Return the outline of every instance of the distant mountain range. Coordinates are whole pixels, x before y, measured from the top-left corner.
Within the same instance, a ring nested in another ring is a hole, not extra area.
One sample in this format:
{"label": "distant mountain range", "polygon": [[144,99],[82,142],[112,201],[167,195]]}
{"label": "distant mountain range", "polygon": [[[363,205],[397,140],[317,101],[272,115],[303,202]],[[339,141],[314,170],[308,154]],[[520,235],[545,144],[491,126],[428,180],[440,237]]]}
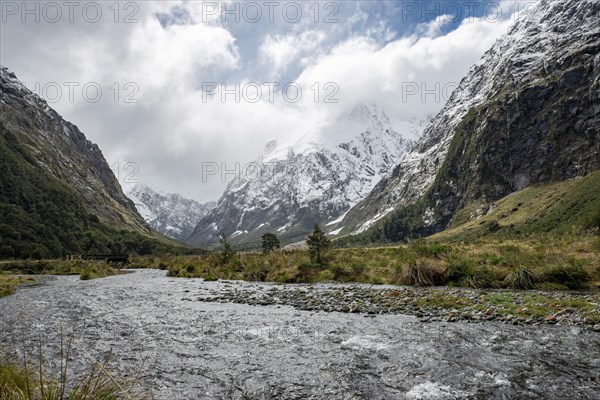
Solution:
{"label": "distant mountain range", "polygon": [[211,202],[203,204],[191,199],[187,199],[177,194],[171,194],[159,193],[144,185],[138,184],[127,192],[128,197],[134,202],[138,211],[145,220],[155,229],[161,233],[174,239],[183,240],[189,237],[193,232],[199,220],[206,216],[217,203]]}
{"label": "distant mountain range", "polygon": [[[536,8],[520,18],[470,70],[439,114],[429,121],[392,121],[378,105],[359,104],[340,117],[301,136],[267,144],[264,152],[254,159],[254,173],[235,177],[215,204],[202,204],[174,194],[161,194],[140,185],[129,194],[135,203],[126,197],[98,147],[86,139],[85,135],[30,91],[6,67],[0,67],[0,258],[47,258],[87,252],[136,252],[169,251],[175,243],[158,232],[197,246],[216,242],[222,233],[238,244],[256,243],[265,232],[277,233],[284,244],[302,241],[317,222],[341,245],[406,241],[448,230],[454,235],[517,234],[584,228],[591,215],[600,209],[597,172],[600,168],[600,2],[593,0],[541,0]],[[562,196],[551,202],[541,200],[540,196]]]}
{"label": "distant mountain range", "polygon": [[327,227],[331,235],[336,235],[336,225],[348,210],[368,194],[374,186],[398,161],[412,146],[419,137],[426,121],[411,120],[392,123],[384,111],[375,105],[360,104],[335,121],[298,137],[292,137],[280,142],[268,142],[264,152],[253,161],[257,173],[236,177],[227,187],[214,209],[199,222],[194,232],[185,242],[195,245],[215,242],[221,234],[229,235],[234,242],[250,242],[259,240],[261,235],[267,232],[277,233],[285,241],[301,240],[317,223]]}

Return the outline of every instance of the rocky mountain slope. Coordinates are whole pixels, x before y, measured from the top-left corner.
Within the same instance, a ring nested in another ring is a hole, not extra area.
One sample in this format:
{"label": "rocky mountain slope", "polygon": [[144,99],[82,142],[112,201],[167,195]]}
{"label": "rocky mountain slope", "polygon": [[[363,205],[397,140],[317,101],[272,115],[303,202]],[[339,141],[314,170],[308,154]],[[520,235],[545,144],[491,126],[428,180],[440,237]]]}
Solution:
{"label": "rocky mountain slope", "polygon": [[140,214],[150,225],[153,228],[161,233],[174,239],[183,240],[189,237],[193,232],[198,221],[205,217],[215,205],[213,202],[204,204],[191,199],[185,198],[177,194],[171,194],[159,193],[146,186],[138,184],[127,192],[127,196],[134,202],[137,209]]}
{"label": "rocky mountain slope", "polygon": [[14,257],[27,258],[55,257],[73,253],[137,250],[151,248],[157,235],[139,215],[133,203],[124,195],[118,182],[97,145],[90,142],[76,126],[65,120],[42,99],[30,91],[5,66],[0,68],[0,258]]}
{"label": "rocky mountain slope", "polygon": [[473,208],[472,219],[488,212],[494,201],[535,183],[558,181],[588,174],[600,167],[599,147],[600,143],[600,2],[596,0],[542,0],[534,11],[520,17],[510,29],[470,70],[443,109],[426,128],[421,140],[366,198],[349,211],[341,223],[343,234],[355,234],[369,230],[367,240],[401,240],[434,233],[446,228],[457,211],[469,205]]}
{"label": "rocky mountain slope", "polygon": [[187,242],[196,246],[216,241],[221,233],[231,236],[233,242],[249,242],[259,240],[261,235],[267,232],[277,233],[285,241],[293,241],[304,237],[317,222],[327,227],[331,234],[337,234],[337,224],[349,209],[367,195],[373,187],[411,147],[420,134],[425,121],[407,121],[393,124],[383,110],[373,105],[360,104],[330,125],[319,128],[300,137],[295,137],[279,143],[273,141],[267,144],[265,152],[228,185],[212,212],[199,222],[196,229]]}

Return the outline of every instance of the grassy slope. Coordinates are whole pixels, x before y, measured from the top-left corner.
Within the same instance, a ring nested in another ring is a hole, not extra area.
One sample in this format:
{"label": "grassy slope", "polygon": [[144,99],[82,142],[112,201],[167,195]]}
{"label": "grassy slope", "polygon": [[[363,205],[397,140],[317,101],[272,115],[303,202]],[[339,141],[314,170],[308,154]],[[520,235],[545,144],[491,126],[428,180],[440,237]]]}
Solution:
{"label": "grassy slope", "polygon": [[582,231],[597,229],[600,215],[600,170],[581,178],[562,182],[543,185],[535,185],[510,195],[496,202],[489,213],[479,218],[474,218],[479,204],[473,204],[456,213],[450,228],[430,238],[436,240],[471,240],[483,237],[500,238],[514,238],[538,234],[553,234],[557,235],[582,233]]}

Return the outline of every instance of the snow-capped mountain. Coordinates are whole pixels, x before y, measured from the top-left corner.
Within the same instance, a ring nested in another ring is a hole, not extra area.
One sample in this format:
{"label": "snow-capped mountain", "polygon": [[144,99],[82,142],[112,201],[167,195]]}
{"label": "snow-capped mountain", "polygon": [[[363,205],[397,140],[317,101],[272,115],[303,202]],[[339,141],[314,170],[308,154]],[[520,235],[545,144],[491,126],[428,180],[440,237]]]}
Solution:
{"label": "snow-capped mountain", "polygon": [[180,240],[184,240],[191,235],[198,221],[208,214],[215,204],[214,202],[204,203],[200,203],[194,200],[187,199],[177,194],[171,194],[159,193],[143,185],[138,184],[131,189],[127,194],[130,199],[133,200],[138,211],[141,215],[153,228],[167,236]]}
{"label": "snow-capped mountain", "polygon": [[382,224],[378,233],[390,238],[389,232],[395,231],[393,240],[435,232],[445,228],[457,210],[473,204],[480,214],[488,209],[495,200],[535,183],[567,179],[586,174],[599,167],[600,122],[600,0],[541,0],[535,9],[520,16],[510,29],[470,70],[445,106],[426,128],[421,139],[393,170],[391,174],[383,179],[366,198],[349,211],[340,225],[342,234],[361,233],[396,209],[395,223]]}
{"label": "snow-capped mountain", "polygon": [[221,233],[232,236],[232,240],[239,242],[258,240],[265,232],[275,232],[287,241],[303,237],[317,223],[326,226],[332,235],[336,235],[336,225],[348,210],[370,192],[373,187],[398,161],[412,146],[419,137],[426,122],[415,120],[392,123],[384,111],[373,105],[360,104],[334,121],[298,137],[292,137],[280,142],[272,141],[267,144],[264,152],[228,185],[212,212],[199,222],[196,229],[187,242],[195,246],[215,241]]}

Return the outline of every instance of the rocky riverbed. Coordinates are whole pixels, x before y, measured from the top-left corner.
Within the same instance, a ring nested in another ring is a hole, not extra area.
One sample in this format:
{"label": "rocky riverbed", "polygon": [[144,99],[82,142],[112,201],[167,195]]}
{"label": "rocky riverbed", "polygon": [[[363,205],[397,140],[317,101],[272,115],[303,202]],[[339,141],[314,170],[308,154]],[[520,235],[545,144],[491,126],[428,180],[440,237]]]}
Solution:
{"label": "rocky riverbed", "polygon": [[[600,334],[584,318],[595,318],[596,294],[556,294],[555,304],[532,304],[531,294],[443,289],[422,289],[351,285],[280,285],[233,282],[204,282],[200,279],[167,278],[164,271],[146,270],[90,281],[81,281],[76,277],[52,277],[35,286],[20,288],[15,295],[0,299],[0,350],[10,358],[19,359],[22,355],[22,332],[27,332],[26,347],[33,348],[39,333],[44,339],[43,352],[54,368],[58,368],[60,328],[77,340],[70,369],[81,374],[89,364],[87,357],[100,359],[112,348],[111,372],[119,377],[139,376],[140,385],[156,399],[420,399],[509,399],[518,398],[561,399],[595,399],[600,389]],[[523,308],[545,306],[557,311],[552,315],[526,318],[516,317]],[[568,304],[586,305],[587,314],[577,308],[561,307]],[[509,307],[502,296],[514,296],[514,307]],[[453,302],[443,303],[443,297],[455,297],[460,303]]]}
{"label": "rocky riverbed", "polygon": [[282,305],[291,306],[299,310],[366,314],[369,316],[381,314],[414,315],[422,322],[455,322],[459,321],[470,322],[495,321],[516,325],[527,324],[559,324],[581,326],[600,332],[600,295],[587,293],[521,291],[523,292],[476,290],[453,288],[419,288],[361,285],[346,285],[332,284],[283,286],[257,285],[234,281],[222,281],[219,288],[205,290],[193,300],[209,302],[228,302],[263,306]]}

